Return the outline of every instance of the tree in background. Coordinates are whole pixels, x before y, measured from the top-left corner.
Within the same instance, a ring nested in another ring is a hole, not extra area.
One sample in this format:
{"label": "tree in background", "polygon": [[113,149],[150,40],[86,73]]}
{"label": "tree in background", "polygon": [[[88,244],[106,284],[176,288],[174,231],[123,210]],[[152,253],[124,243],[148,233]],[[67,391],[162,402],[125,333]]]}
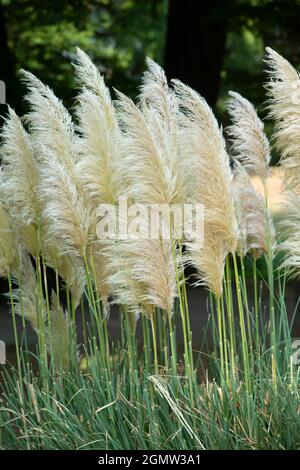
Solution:
{"label": "tree in background", "polygon": [[300,0],[102,0],[0,0],[0,78],[6,82],[8,102],[20,112],[24,111],[18,74],[19,67],[25,68],[36,74],[53,88],[58,95],[71,106],[74,86],[71,62],[77,45],[87,52],[105,75],[109,85],[118,88],[132,96],[136,96],[141,74],[145,67],[145,58],[147,54],[165,67],[169,78],[179,78],[198,90],[219,113],[223,114],[225,98],[229,89],[235,89],[258,105],[265,98],[262,84],[264,80],[263,65],[264,46],[268,44],[295,64],[300,63]]}
{"label": "tree in background", "polygon": [[210,105],[215,105],[219,95],[219,91],[222,67],[225,53],[227,26],[228,20],[223,13],[225,1],[221,0],[212,0],[204,2],[189,0],[171,0],[169,8],[165,63],[166,72],[168,77],[176,77],[201,93],[206,98]]}
{"label": "tree in background", "polygon": [[199,91],[213,107],[218,103],[218,110],[222,112],[224,108],[223,101],[229,89],[236,89],[257,104],[262,102],[264,98],[262,84],[265,80],[263,70],[264,45],[268,45],[277,50],[295,64],[300,63],[300,0],[212,0],[208,1],[178,0],[170,0],[169,9],[165,61],[166,70],[169,77],[177,77]]}
{"label": "tree in background", "polygon": [[[167,0],[4,0],[0,0],[0,31],[6,31],[1,36],[0,52],[6,51],[2,56],[0,79],[7,81],[8,102],[19,110],[21,107],[18,87],[15,83],[20,67],[30,70],[55,89],[56,93],[70,105],[72,101],[74,84],[71,62],[77,46],[85,50],[105,75],[109,85],[119,88],[132,95],[136,94],[140,76],[145,67],[145,57],[149,55],[162,63],[163,58],[167,5]],[[8,75],[9,62],[12,72]]]}
{"label": "tree in background", "polygon": [[10,48],[8,42],[8,38],[6,25],[6,21],[3,8],[2,1],[0,1],[0,79],[5,83],[6,87],[6,99],[13,107],[17,107],[17,102],[20,100],[19,85],[15,74],[16,60],[12,50]]}

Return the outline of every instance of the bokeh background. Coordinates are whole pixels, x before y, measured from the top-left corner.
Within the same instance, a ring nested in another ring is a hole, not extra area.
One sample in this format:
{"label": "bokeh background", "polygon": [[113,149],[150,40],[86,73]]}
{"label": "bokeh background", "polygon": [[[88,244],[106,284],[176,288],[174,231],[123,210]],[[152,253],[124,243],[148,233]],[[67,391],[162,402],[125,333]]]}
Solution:
{"label": "bokeh background", "polygon": [[[6,83],[6,101],[20,114],[26,113],[27,109],[23,97],[25,90],[20,80],[19,73],[20,67],[29,70],[50,86],[69,108],[73,108],[76,91],[71,64],[78,46],[88,53],[104,75],[111,90],[115,87],[134,98],[138,93],[141,75],[145,69],[145,60],[148,55],[165,68],[168,78],[178,78],[198,90],[207,100],[225,127],[227,123],[225,106],[229,89],[236,90],[255,104],[261,117],[266,118],[264,83],[266,79],[264,71],[264,49],[267,44],[290,60],[294,66],[300,65],[300,0],[0,0],[0,79]],[[191,295],[192,329],[200,329],[199,314],[205,321],[207,296],[206,291],[197,289]],[[4,306],[4,297],[0,296],[1,334],[8,343],[13,338],[11,321]],[[290,312],[294,311],[298,296],[297,284],[291,283],[287,295],[287,307]],[[0,292],[7,292],[7,284],[0,278]],[[273,125],[266,120],[266,131],[270,136]],[[272,161],[275,165],[279,159],[273,149]],[[6,105],[0,105],[2,116],[6,111]],[[274,184],[280,185],[276,179]]]}

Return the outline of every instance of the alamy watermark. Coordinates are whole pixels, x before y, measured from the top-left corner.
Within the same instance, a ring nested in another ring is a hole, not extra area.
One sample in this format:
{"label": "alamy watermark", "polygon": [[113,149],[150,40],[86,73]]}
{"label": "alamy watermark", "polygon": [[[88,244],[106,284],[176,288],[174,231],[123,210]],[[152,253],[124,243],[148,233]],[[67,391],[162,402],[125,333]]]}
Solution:
{"label": "alamy watermark", "polygon": [[6,345],[4,341],[2,340],[0,340],[0,364],[6,364]]}
{"label": "alamy watermark", "polygon": [[0,104],[6,104],[6,86],[4,81],[0,80]]}
{"label": "alamy watermark", "polygon": [[291,356],[292,360],[292,363],[295,365],[299,365],[300,363],[300,339],[294,339],[292,343],[292,349],[293,351]]}
{"label": "alamy watermark", "polygon": [[150,240],[167,239],[195,241],[202,246],[203,238],[204,206],[201,204],[149,204],[133,203],[125,196],[121,196],[117,205],[109,204],[100,204],[97,211],[98,220],[97,227],[97,237],[101,240]]}

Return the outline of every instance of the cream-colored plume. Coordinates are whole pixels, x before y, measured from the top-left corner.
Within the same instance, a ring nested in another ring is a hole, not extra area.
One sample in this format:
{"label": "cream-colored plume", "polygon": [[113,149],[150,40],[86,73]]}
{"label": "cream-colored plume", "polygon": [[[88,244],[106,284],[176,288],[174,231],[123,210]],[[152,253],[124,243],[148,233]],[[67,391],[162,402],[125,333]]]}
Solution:
{"label": "cream-colored plume", "polygon": [[72,322],[63,308],[56,293],[52,290],[51,299],[50,326],[48,323],[47,325],[46,336],[47,348],[52,357],[54,365],[57,369],[61,368],[66,369],[70,366],[70,357],[72,341]]}
{"label": "cream-colored plume", "polygon": [[191,242],[189,241],[185,243],[187,250],[186,265],[190,265],[197,269],[198,281],[194,284],[198,285],[202,285],[210,289],[218,298],[222,295],[225,260],[228,253],[225,246],[218,236],[216,236],[208,221],[204,221],[204,239],[203,246],[199,247],[197,243]]}
{"label": "cream-colored plume", "polygon": [[18,264],[17,249],[17,245],[8,214],[0,199],[0,277],[6,277],[12,273],[16,270]]}
{"label": "cream-colored plume", "polygon": [[45,206],[43,212],[44,217],[47,222],[47,237],[50,243],[56,241],[61,255],[67,254],[79,258],[84,258],[89,243],[93,221],[92,214],[88,200],[77,183],[75,175],[62,164],[59,160],[56,155],[45,149],[44,152],[45,157],[41,169],[41,179],[42,183],[40,188],[41,196],[45,202]]}
{"label": "cream-colored plume", "polygon": [[80,87],[89,91],[98,98],[98,108],[100,108],[105,115],[105,119],[107,122],[108,127],[117,127],[118,125],[115,114],[114,108],[112,104],[110,93],[105,83],[104,78],[101,74],[98,69],[87,54],[79,48],[77,48],[77,55],[73,65],[75,69],[75,78]]}
{"label": "cream-colored plume", "polygon": [[128,97],[118,92],[118,105],[120,121],[125,132],[124,141],[124,159],[130,184],[128,195],[138,202],[145,203],[165,203],[169,204],[182,203],[185,197],[184,190],[185,171],[184,162],[178,152],[176,115],[177,109],[176,101],[168,87],[164,71],[152,61],[148,60],[148,70],[145,74],[139,99],[139,106],[135,105]]}
{"label": "cream-colored plume", "polygon": [[28,116],[29,122],[34,144],[37,146],[36,151],[37,158],[43,158],[43,148],[49,153],[55,154],[57,158],[66,168],[73,167],[78,155],[76,143],[76,136],[74,130],[74,125],[71,116],[61,101],[55,95],[52,90],[35,76],[29,72],[21,70],[23,79],[29,91],[25,97],[30,106],[31,111]]}
{"label": "cream-colored plume", "polygon": [[190,164],[193,170],[194,178],[189,197],[192,202],[202,203],[209,216],[210,224],[215,224],[215,230],[220,236],[229,252],[235,253],[237,239],[237,227],[232,190],[232,183],[233,177],[224,139],[213,112],[204,99],[195,91],[177,80],[173,80],[174,88],[183,113],[181,119],[183,129],[181,136],[182,152],[185,151],[190,157]]}
{"label": "cream-colored plume", "polygon": [[[46,134],[46,130],[36,129],[34,125],[39,104],[35,103],[35,118],[30,114],[30,121],[34,135],[34,145],[32,144],[31,137],[25,130],[20,119],[11,108],[2,130],[3,143],[1,150],[4,165],[2,191],[11,215],[13,229],[18,235],[18,239],[23,242],[27,251],[36,258],[42,251],[49,265],[58,271],[72,291],[76,290],[77,303],[79,290],[82,294],[83,287],[79,288],[79,277],[75,275],[79,270],[66,266],[71,264],[65,256],[59,256],[56,242],[47,235],[47,226],[43,211],[47,205],[48,198],[41,197],[40,189],[48,185],[48,174],[45,175],[44,186],[41,178],[40,169],[44,161],[41,155],[43,147],[39,145],[40,132]],[[39,158],[35,159],[34,149]],[[48,91],[50,99],[53,92]],[[55,138],[51,142],[55,147]],[[39,229],[39,241],[37,233]],[[59,136],[56,131],[55,136]]]}
{"label": "cream-colored plume", "polygon": [[275,232],[271,215],[265,203],[264,197],[258,192],[254,188],[248,174],[242,165],[236,162],[234,172],[233,188],[237,212],[237,217],[239,225],[240,237],[240,244],[239,251],[242,257],[250,251],[256,258],[263,252],[267,253],[270,242],[274,247],[275,241]]}
{"label": "cream-colored plume", "polygon": [[29,89],[27,100],[32,107],[28,117],[34,140],[35,148],[40,165],[40,192],[43,203],[42,213],[45,227],[45,237],[47,242],[57,247],[61,255],[68,254],[73,256],[82,257],[85,253],[93,226],[92,215],[93,207],[84,193],[76,171],[76,162],[78,158],[78,139],[75,135],[73,122],[67,110],[50,89],[34,76],[27,72],[23,72]]}
{"label": "cream-colored plume", "polygon": [[[67,285],[73,294],[73,299],[76,306],[83,289],[82,272],[84,263],[83,259],[87,252],[89,244],[94,239],[96,231],[96,219],[94,215],[94,205],[87,195],[78,174],[77,167],[80,149],[80,138],[76,135],[72,118],[62,103],[49,88],[33,75],[27,72],[23,72],[29,91],[26,98],[31,107],[28,117],[33,139],[35,155],[39,163],[40,174],[39,189],[40,199],[42,204],[43,240],[45,249],[44,254],[49,265],[59,272],[65,280]],[[76,292],[77,286],[81,288]],[[71,263],[69,257],[73,258]]]}
{"label": "cream-colored plume", "polygon": [[275,121],[275,134],[276,146],[281,155],[281,163],[285,168],[285,176],[288,189],[295,190],[300,196],[300,94],[300,81],[298,72],[292,66],[288,61],[270,48],[266,48],[266,60],[269,76],[269,80],[266,85],[269,98],[268,105],[269,113],[269,117]]}
{"label": "cream-colored plume", "polygon": [[197,267],[202,283],[206,284],[217,296],[221,295],[224,264],[227,254],[236,252],[238,232],[232,189],[233,178],[223,136],[215,117],[205,100],[195,91],[177,80],[173,80],[174,87],[182,113],[179,118],[181,126],[181,153],[186,155],[185,159],[189,162],[192,179],[188,189],[190,202],[204,204],[204,239],[203,246],[200,250],[197,242],[187,244],[192,263]]}
{"label": "cream-colored plume", "polygon": [[282,240],[280,244],[280,249],[284,252],[284,257],[281,265],[290,275],[299,276],[300,272],[300,244],[299,240],[300,218],[300,197],[293,192],[287,191],[284,206],[284,218],[280,224]]}
{"label": "cream-colored plume", "polygon": [[33,329],[38,333],[43,328],[42,325],[45,320],[46,314],[46,304],[44,298],[39,294],[36,278],[36,273],[31,262],[29,255],[23,254],[20,260],[20,265],[16,281],[20,287],[15,290],[13,296],[15,304],[15,313],[29,321]]}
{"label": "cream-colored plume", "polygon": [[270,118],[274,119],[275,123],[275,135],[276,145],[281,155],[281,164],[284,168],[284,190],[283,209],[284,219],[280,222],[281,236],[282,241],[278,247],[284,252],[284,258],[281,265],[292,274],[299,275],[300,271],[300,249],[299,236],[300,220],[299,216],[300,206],[300,100],[300,81],[298,73],[287,60],[271,49],[267,47],[266,52],[266,61],[270,78],[266,86],[268,91],[269,99],[268,105]]}
{"label": "cream-colored plume", "polygon": [[79,144],[80,155],[78,165],[78,174],[89,195],[98,203],[116,203],[120,195],[124,192],[125,180],[122,170],[121,153],[121,133],[109,91],[105,85],[104,80],[97,68],[83,51],[78,48],[76,61],[74,65],[76,79],[81,88],[78,96],[76,112],[78,119],[78,130],[80,135]]}
{"label": "cream-colored plume", "polygon": [[235,92],[229,91],[231,98],[227,109],[231,118],[232,123],[227,129],[231,142],[231,150],[234,158],[240,162],[249,173],[256,175],[265,180],[268,174],[268,168],[270,160],[270,149],[268,140],[263,129],[263,123],[258,117],[255,109],[253,105],[239,94]]}
{"label": "cream-colored plume", "polygon": [[[177,295],[176,280],[176,269],[180,269],[179,258],[174,247],[172,250],[172,241],[168,238],[157,237],[157,239],[152,239],[148,238],[135,240],[131,239],[118,241],[107,248],[105,252],[108,261],[107,265],[110,273],[108,280],[113,296],[118,303],[127,306],[128,310],[134,313],[140,312],[149,316],[155,307],[162,309],[169,315],[173,315],[173,310],[174,300]],[[163,233],[167,234],[166,228],[162,227]],[[159,226],[155,232],[159,234]],[[178,264],[175,268],[175,263]]]}
{"label": "cream-colored plume", "polygon": [[140,87],[139,103],[142,110],[151,109],[155,110],[160,115],[169,131],[174,133],[172,137],[176,138],[176,116],[178,108],[177,101],[173,91],[169,88],[166,76],[164,70],[155,62],[149,58],[147,58],[147,69],[143,76],[141,89]]}
{"label": "cream-colored plume", "polygon": [[1,154],[3,166],[2,189],[6,204],[11,216],[11,220],[14,230],[18,232],[19,238],[23,240],[26,248],[34,257],[38,256],[40,249],[37,233],[37,229],[40,223],[41,207],[38,197],[38,168],[33,153],[32,145],[29,136],[25,130],[20,119],[10,107],[1,132],[2,141],[1,150]]}
{"label": "cream-colored plume", "polygon": [[235,161],[234,184],[233,186],[234,190],[240,234],[240,254],[244,255],[250,250],[254,256],[258,256],[263,252],[267,252],[271,245],[274,246],[275,235],[273,222],[264,197],[263,197],[255,190],[247,173],[258,176],[265,185],[268,174],[270,159],[270,148],[268,140],[263,129],[263,124],[258,117],[255,109],[250,102],[237,93],[229,91],[231,98],[228,106],[228,110],[232,123],[227,129],[232,143],[231,149],[233,157]]}

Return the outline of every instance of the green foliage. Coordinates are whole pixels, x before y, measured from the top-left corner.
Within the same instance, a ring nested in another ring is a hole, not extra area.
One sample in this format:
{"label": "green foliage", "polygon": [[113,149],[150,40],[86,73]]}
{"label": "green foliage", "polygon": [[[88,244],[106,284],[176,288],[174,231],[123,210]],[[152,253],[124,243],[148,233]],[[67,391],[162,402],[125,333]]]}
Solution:
{"label": "green foliage", "polygon": [[300,444],[299,389],[299,382],[297,378],[292,387],[288,376],[283,377],[278,384],[276,393],[268,374],[263,380],[255,379],[254,384],[254,393],[250,400],[243,388],[232,392],[224,386],[221,390],[216,381],[196,386],[196,405],[192,409],[190,400],[183,388],[179,387],[177,400],[168,382],[161,380],[164,390],[170,394],[170,403],[158,393],[150,377],[143,375],[139,381],[140,397],[130,397],[130,383],[125,369],[120,364],[115,386],[118,392],[113,400],[109,399],[106,386],[95,366],[89,374],[77,374],[69,373],[59,377],[46,376],[49,383],[49,390],[44,390],[38,380],[30,376],[24,388],[25,401],[21,406],[21,397],[18,393],[16,375],[6,373],[5,406],[1,407],[2,438],[0,445],[0,449],[70,449],[124,450],[129,449],[170,449],[174,450],[193,449],[201,449],[201,442],[206,449],[232,449],[237,450],[270,449],[298,449]]}
{"label": "green foliage", "polygon": [[[123,310],[120,318],[122,330],[120,344],[107,345],[107,320],[101,316],[99,301],[95,299],[91,280],[88,273],[88,305],[92,312],[89,338],[85,343],[84,355],[80,363],[72,361],[67,368],[55,365],[40,354],[32,360],[26,349],[20,350],[17,369],[3,365],[0,386],[1,399],[0,406],[0,449],[95,449],[110,450],[143,449],[169,449],[173,450],[192,449],[299,449],[300,417],[299,413],[300,377],[297,363],[293,361],[293,344],[285,304],[285,277],[280,278],[278,290],[274,293],[275,316],[270,327],[261,298],[256,298],[254,309],[259,314],[248,310],[247,287],[243,277],[235,270],[227,270],[224,285],[225,292],[219,309],[220,302],[211,298],[206,336],[207,345],[201,348],[201,352],[190,356],[186,347],[182,358],[176,345],[174,318],[169,322],[158,308],[155,313],[154,334],[152,321],[142,316],[143,349],[139,344],[127,313]],[[188,312],[184,299],[186,294],[184,286],[179,287],[180,293],[175,315],[182,320],[182,329],[188,320]],[[241,295],[239,305],[241,317],[235,319],[234,281]],[[70,353],[74,356],[74,342],[70,341]],[[192,338],[188,326],[188,332],[183,332],[191,342]],[[270,295],[272,291],[269,281],[265,279]],[[275,342],[272,347],[272,332],[275,332]],[[156,344],[158,356],[154,354]],[[248,354],[244,356],[245,346]]]}
{"label": "green foliage", "polygon": [[[104,74],[109,84],[134,97],[139,83],[138,78],[145,67],[145,57],[149,56],[163,65],[169,0],[3,0],[2,4],[9,47],[16,72],[22,67],[38,75],[41,80],[49,84],[69,105],[72,101],[73,95],[71,91],[74,85],[70,61],[77,45],[86,51]],[[263,94],[260,84],[263,80],[263,66],[262,59],[264,46],[269,45],[280,53],[284,51],[286,57],[294,64],[300,64],[299,36],[299,0],[230,0],[221,5],[217,4],[207,21],[211,21],[216,18],[226,25],[226,49],[221,74],[221,83],[218,106],[219,113],[224,114],[224,103],[229,89],[235,89],[255,104],[262,103]],[[197,60],[197,50],[202,44],[195,44],[195,60]]]}
{"label": "green foliage", "polygon": [[74,87],[70,62],[66,57],[72,58],[77,45],[90,55],[103,73],[109,85],[119,88],[130,94],[136,91],[139,76],[145,67],[145,57],[150,56],[161,62],[163,57],[167,4],[166,0],[151,1],[125,0],[77,0],[72,2],[65,0],[8,0],[4,3],[9,46],[15,57],[16,69],[24,68],[29,70],[56,90],[58,95],[70,102],[72,95],[69,91]]}
{"label": "green foliage", "polygon": [[264,45],[261,37],[255,35],[254,31],[244,26],[239,32],[233,31],[228,33],[227,40],[227,54],[224,62],[223,69],[221,74],[222,78],[221,96],[219,106],[224,113],[225,101],[227,98],[229,90],[237,90],[242,96],[246,96],[251,102],[258,103],[262,103],[264,99],[264,92],[261,86],[257,88],[257,83],[262,83],[264,80],[263,67]]}

